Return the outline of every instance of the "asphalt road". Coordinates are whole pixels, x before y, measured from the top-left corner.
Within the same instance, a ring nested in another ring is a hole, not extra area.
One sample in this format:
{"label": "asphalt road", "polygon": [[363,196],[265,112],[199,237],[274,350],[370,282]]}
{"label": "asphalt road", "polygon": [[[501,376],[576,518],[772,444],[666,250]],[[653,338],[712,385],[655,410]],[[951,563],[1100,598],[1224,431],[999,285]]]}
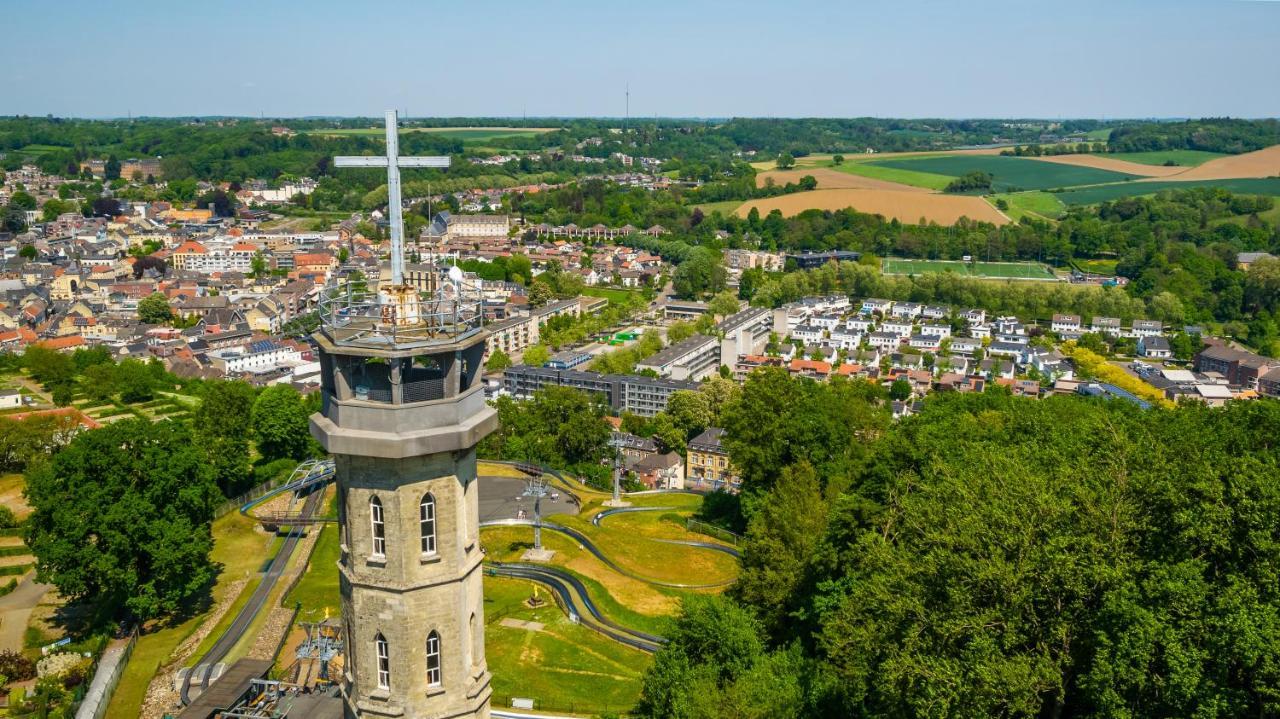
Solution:
{"label": "asphalt road", "polygon": [[10,593],[0,598],[0,650],[22,651],[24,642],[24,635],[28,620],[32,611],[47,591],[51,589],[51,585],[36,583],[34,572],[30,572]]}

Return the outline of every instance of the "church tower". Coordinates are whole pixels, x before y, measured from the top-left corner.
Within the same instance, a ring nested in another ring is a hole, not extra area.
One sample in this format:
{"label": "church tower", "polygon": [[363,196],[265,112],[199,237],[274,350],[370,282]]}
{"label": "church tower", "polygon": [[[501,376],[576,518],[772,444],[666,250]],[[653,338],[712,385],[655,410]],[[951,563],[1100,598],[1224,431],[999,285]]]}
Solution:
{"label": "church tower", "polygon": [[482,578],[475,446],[498,425],[496,414],[485,402],[480,372],[485,345],[479,292],[463,283],[460,271],[441,278],[438,290],[426,297],[404,283],[397,166],[417,158],[395,158],[394,113],[388,113],[388,158],[339,158],[339,166],[382,160],[392,175],[392,282],[371,292],[360,282],[327,287],[321,305],[322,326],[314,338],[321,352],[323,409],[312,417],[312,432],[335,459],[340,527],[340,586],[345,634],[345,662],[342,690],[347,718],[488,719],[491,689],[484,648]]}

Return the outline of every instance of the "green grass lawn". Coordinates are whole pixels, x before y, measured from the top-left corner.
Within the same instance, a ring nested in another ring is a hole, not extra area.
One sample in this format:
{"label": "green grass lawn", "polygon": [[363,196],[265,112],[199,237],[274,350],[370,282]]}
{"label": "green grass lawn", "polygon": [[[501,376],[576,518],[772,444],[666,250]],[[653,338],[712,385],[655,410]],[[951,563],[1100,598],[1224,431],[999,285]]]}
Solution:
{"label": "green grass lawn", "polygon": [[1086,132],[1086,137],[1090,142],[1108,141],[1112,132],[1111,128],[1105,128]]}
{"label": "green grass lawn", "polygon": [[1054,194],[1067,205],[1089,205],[1129,197],[1150,195],[1167,190],[1190,189],[1202,187],[1217,187],[1239,194],[1280,196],[1280,178],[1253,178],[1249,179],[1236,179],[1193,181],[1173,181],[1129,182],[1074,189]]}
{"label": "green grass lawn", "polygon": [[608,299],[611,304],[625,304],[631,298],[637,295],[638,291],[601,287],[587,287],[582,290],[582,294],[586,296],[603,298]]}
{"label": "green grass lawn", "polygon": [[841,165],[828,164],[832,169],[850,174],[935,190],[943,190],[955,177],[914,168],[905,168],[867,161],[851,162],[847,160]]}
{"label": "green grass lawn", "polygon": [[[509,706],[511,697],[532,698],[538,710],[591,714],[621,713],[631,708],[639,697],[642,675],[651,660],[648,655],[615,642],[570,621],[543,590],[546,605],[532,610],[523,603],[533,594],[534,584],[514,579],[485,577],[485,623],[487,661],[493,676],[493,707]],[[503,619],[541,623],[544,627],[539,631],[503,626]]]}
{"label": "green grass lawn", "polygon": [[689,546],[652,542],[655,538],[705,541],[705,536],[688,532],[678,525],[660,520],[660,512],[613,516],[598,527],[592,525],[588,515],[556,518],[563,524],[581,531],[593,540],[602,553],[618,565],[642,578],[664,582],[695,585],[730,582],[738,576],[738,561],[727,554]]}
{"label": "green grass lawn", "polygon": [[42,144],[30,144],[14,151],[15,154],[38,155],[67,150],[71,150],[74,148],[57,146]]}
{"label": "green grass lawn", "polygon": [[1009,209],[1003,211],[1012,219],[1016,221],[1027,215],[1038,218],[1057,219],[1065,212],[1065,206],[1054,194],[1041,191],[1029,191],[1031,192],[1011,193],[993,195],[988,198],[994,205],[997,200],[1004,199]]}
{"label": "green grass lawn", "polygon": [[[169,663],[175,650],[199,628],[208,614],[200,614],[181,623],[150,630],[141,637],[113,695],[106,716],[110,719],[134,719],[138,717],[147,686],[160,668]],[[263,555],[272,540],[255,530],[256,523],[234,511],[215,521],[213,530],[215,543],[211,559],[222,564],[223,569],[213,590],[214,603],[225,598],[236,580],[252,578],[261,565]]]}
{"label": "green grass lawn", "polygon": [[285,599],[284,606],[292,606],[295,602],[300,604],[300,621],[320,621],[327,616],[335,617],[341,614],[338,562],[340,558],[340,551],[337,524],[330,523],[324,525],[318,538],[305,573]]}
{"label": "green grass lawn", "polygon": [[[1262,220],[1271,224],[1272,227],[1280,227],[1280,202],[1276,207],[1264,212],[1258,213],[1258,217]],[[1233,217],[1223,218],[1211,221],[1211,224],[1230,224],[1245,225],[1249,219],[1248,216],[1237,216]]]}
{"label": "green grass lawn", "polygon": [[967,263],[960,261],[932,260],[915,260],[887,258],[883,262],[883,273],[888,274],[918,274],[930,272],[953,272],[960,275],[1001,279],[1050,279],[1055,276],[1044,265],[1037,263],[1018,263],[984,262]]}
{"label": "green grass lawn", "polygon": [[734,214],[737,209],[744,203],[740,200],[725,200],[725,201],[701,203],[693,206],[699,209],[708,216],[715,212],[719,212],[723,215],[727,217]]}
{"label": "green grass lawn", "polygon": [[997,192],[1009,192],[1017,190],[1038,190],[1117,182],[1138,177],[1129,174],[1030,159],[995,155],[951,155],[937,157],[891,159],[870,163],[875,166],[953,177],[958,177],[974,172],[987,172],[993,176],[993,189]]}
{"label": "green grass lawn", "polygon": [[1227,156],[1222,153],[1192,150],[1165,150],[1161,151],[1118,153],[1113,153],[1102,156],[1136,163],[1161,166],[1171,161],[1178,166],[1195,167],[1210,160]]}
{"label": "green grass lawn", "polygon": [[1082,270],[1089,273],[1108,276],[1114,276],[1116,273],[1116,267],[1119,260],[1109,259],[1089,259],[1087,260],[1076,260],[1075,263]]}

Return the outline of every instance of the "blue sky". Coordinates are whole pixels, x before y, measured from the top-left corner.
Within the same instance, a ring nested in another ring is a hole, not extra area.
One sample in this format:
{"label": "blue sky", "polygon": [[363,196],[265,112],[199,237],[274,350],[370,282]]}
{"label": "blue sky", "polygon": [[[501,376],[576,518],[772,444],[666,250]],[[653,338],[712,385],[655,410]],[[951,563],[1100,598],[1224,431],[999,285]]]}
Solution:
{"label": "blue sky", "polygon": [[836,3],[807,0],[595,0],[356,2],[282,0],[181,2],[74,0],[5,0],[5,36],[0,46],[0,114],[80,116],[169,115],[377,115],[387,107],[404,108],[413,116],[622,116],[625,85],[630,84],[632,116],[1139,117],[1280,116],[1280,2],[1269,0],[1080,0],[1068,3],[1033,0],[844,0]]}

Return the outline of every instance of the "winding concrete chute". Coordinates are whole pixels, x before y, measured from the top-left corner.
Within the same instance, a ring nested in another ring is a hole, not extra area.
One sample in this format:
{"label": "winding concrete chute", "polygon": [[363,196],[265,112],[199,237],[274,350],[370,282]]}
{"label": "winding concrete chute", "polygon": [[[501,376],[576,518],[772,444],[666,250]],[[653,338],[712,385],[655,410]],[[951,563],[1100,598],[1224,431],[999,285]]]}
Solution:
{"label": "winding concrete chute", "polygon": [[547,586],[555,595],[571,620],[622,644],[653,654],[666,642],[665,638],[625,627],[604,617],[595,605],[580,580],[568,573],[549,567],[518,563],[494,563],[487,566],[490,574],[532,581]]}
{"label": "winding concrete chute", "polygon": [[[586,535],[575,529],[543,520],[542,528],[563,534],[569,537],[613,570],[628,577],[651,585],[679,589],[713,589],[731,585],[734,580],[708,584],[690,584],[667,582],[642,576],[620,566],[604,554]],[[533,520],[525,519],[501,519],[481,523],[480,527],[503,526],[534,526]]]}

